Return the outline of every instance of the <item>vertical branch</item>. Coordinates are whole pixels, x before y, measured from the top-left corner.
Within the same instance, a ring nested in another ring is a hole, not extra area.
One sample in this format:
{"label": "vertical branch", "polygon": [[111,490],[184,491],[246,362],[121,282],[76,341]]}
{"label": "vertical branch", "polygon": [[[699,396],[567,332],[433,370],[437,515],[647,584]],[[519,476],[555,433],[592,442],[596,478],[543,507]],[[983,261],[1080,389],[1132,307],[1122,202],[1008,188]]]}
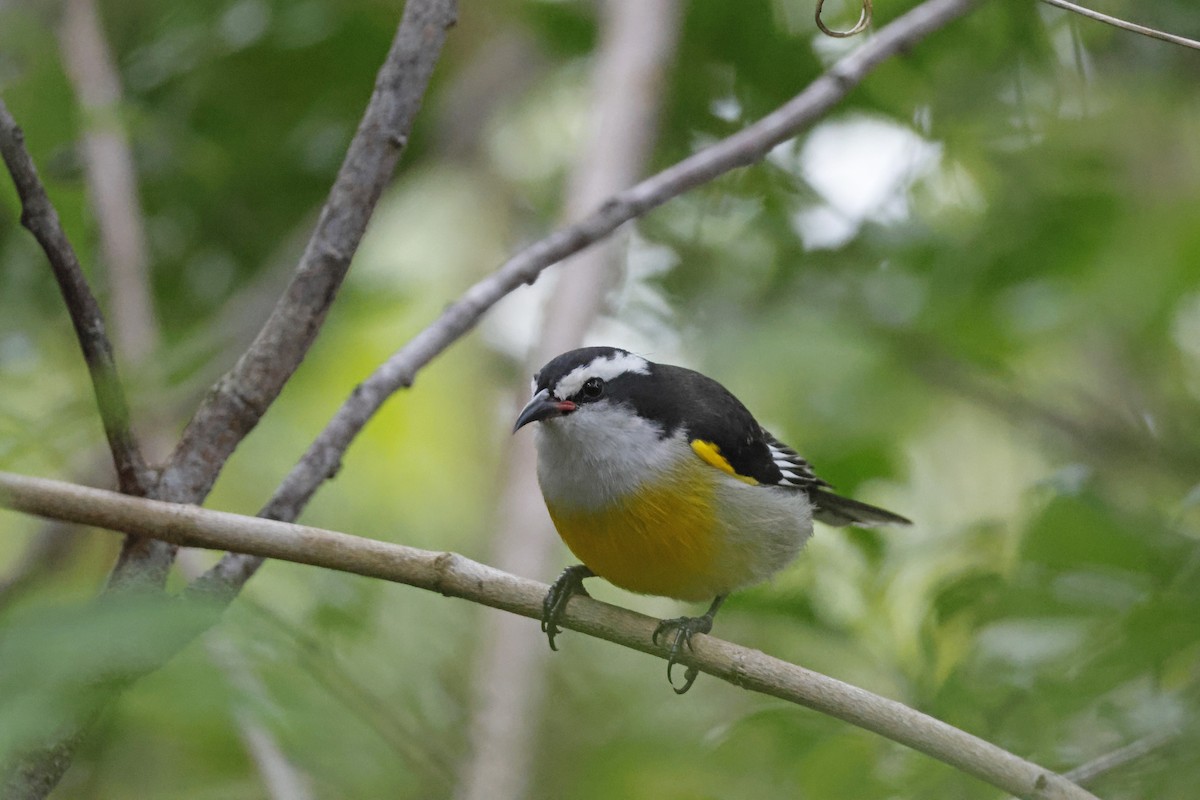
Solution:
{"label": "vertical branch", "polygon": [[68,310],[88,368],[105,433],[114,462],[120,488],[123,493],[145,496],[150,489],[150,477],[131,428],[128,406],[119,378],[113,351],[99,306],[87,283],[75,252],[61,226],[58,215],[49,198],[24,143],[23,133],[4,103],[0,99],[0,152],[16,187],[22,206],[21,222],[35,237],[46,254]]}
{"label": "vertical branch", "polygon": [[96,218],[109,287],[109,298],[115,345],[128,364],[140,364],[157,346],[159,336],[148,276],[148,251],[142,211],[139,206],[136,174],[126,129],[120,117],[121,91],[120,80],[102,28],[95,0],[67,0],[59,33],[60,48],[68,76],[84,118],[82,149],[91,206]]}
{"label": "vertical branch", "polygon": [[[157,348],[159,337],[148,273],[148,249],[142,212],[139,206],[137,180],[128,136],[120,114],[121,92],[120,80],[103,31],[95,0],[66,0],[59,32],[60,52],[83,118],[81,153],[92,210],[96,220],[108,285],[115,343],[126,363],[138,366]],[[161,545],[130,536],[124,541],[118,565],[145,550],[166,549]],[[166,563],[156,571],[135,576],[149,585],[160,585],[165,578]],[[161,430],[143,420],[142,433],[148,435],[152,444],[166,439]],[[124,585],[129,577],[119,572],[109,584],[113,588]]]}
{"label": "vertical branch", "polygon": [[[674,54],[679,24],[679,6],[676,0],[606,0],[600,7],[600,43],[593,71],[590,134],[575,161],[566,192],[565,222],[575,222],[608,197],[635,183],[645,169],[655,137],[665,71]],[[460,800],[513,799],[526,795],[542,701],[547,648],[538,631],[512,615],[487,612],[472,681],[474,702],[469,723],[469,753],[455,793]],[[498,529],[490,561],[500,569],[520,575],[544,576],[557,542],[537,489],[532,437],[511,439],[498,508]],[[547,306],[542,327],[532,348],[528,375],[553,355],[580,346],[620,275],[618,241],[609,238],[602,246],[586,250],[569,260],[570,270],[561,270]]]}

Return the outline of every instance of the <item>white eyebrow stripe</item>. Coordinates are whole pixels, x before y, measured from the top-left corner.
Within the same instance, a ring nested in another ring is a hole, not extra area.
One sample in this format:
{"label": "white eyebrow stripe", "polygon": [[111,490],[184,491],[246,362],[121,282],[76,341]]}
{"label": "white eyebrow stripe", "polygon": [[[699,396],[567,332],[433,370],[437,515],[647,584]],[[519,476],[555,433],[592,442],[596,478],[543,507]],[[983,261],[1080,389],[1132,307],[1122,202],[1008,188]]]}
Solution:
{"label": "white eyebrow stripe", "polygon": [[553,388],[555,396],[561,399],[576,395],[587,379],[594,377],[607,381],[627,373],[649,374],[649,361],[639,356],[626,352],[596,358],[587,364],[577,367],[561,378]]}

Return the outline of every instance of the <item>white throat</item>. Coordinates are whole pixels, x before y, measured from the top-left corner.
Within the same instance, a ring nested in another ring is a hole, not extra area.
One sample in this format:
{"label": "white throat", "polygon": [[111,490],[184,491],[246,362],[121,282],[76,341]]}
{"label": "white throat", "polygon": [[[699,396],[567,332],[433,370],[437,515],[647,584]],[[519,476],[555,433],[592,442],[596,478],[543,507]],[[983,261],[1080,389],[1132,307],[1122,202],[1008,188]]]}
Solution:
{"label": "white throat", "polygon": [[639,416],[626,407],[618,407],[605,400],[580,407],[576,412],[541,422],[535,434],[538,457],[538,478],[544,495],[551,504],[579,509],[603,508],[635,491],[646,482],[662,477],[682,458],[692,455],[681,433],[663,438],[661,426]]}

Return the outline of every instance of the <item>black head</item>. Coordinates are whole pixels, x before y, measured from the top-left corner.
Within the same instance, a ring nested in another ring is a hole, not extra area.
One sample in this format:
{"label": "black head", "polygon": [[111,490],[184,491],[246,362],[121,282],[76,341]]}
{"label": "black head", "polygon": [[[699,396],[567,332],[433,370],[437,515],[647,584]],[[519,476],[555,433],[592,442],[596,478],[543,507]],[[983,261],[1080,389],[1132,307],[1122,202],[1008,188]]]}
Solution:
{"label": "black head", "polygon": [[649,380],[655,365],[643,358],[622,349],[610,347],[589,347],[566,352],[554,358],[540,369],[533,379],[533,397],[516,420],[514,431],[531,422],[540,421],[573,413],[581,406],[610,398],[619,399],[628,394],[629,383]]}

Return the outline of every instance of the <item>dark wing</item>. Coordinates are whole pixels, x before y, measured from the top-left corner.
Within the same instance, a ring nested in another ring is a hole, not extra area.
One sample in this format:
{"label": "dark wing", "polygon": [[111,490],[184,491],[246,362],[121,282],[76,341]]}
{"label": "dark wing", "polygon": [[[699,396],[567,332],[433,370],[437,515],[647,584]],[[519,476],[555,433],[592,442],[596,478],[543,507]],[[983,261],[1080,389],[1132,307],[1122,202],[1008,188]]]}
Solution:
{"label": "dark wing", "polygon": [[719,456],[697,450],[701,457],[722,469],[729,467],[739,476],[752,478],[760,484],[794,488],[806,492],[813,503],[813,517],[829,525],[869,527],[892,524],[911,524],[908,519],[887,510],[835,494],[830,484],[816,475],[810,463],[790,447],[761,427],[746,408],[731,394],[713,382],[722,391],[716,392],[709,388],[703,395],[711,399],[703,413],[694,415],[697,421],[689,432],[694,448],[697,439],[719,447]]}
{"label": "dark wing", "polygon": [[695,371],[668,365],[654,364],[654,379],[643,391],[633,390],[631,399],[643,416],[661,421],[665,425],[664,435],[670,435],[682,427],[698,455],[713,466],[752,482],[769,485],[781,484],[783,476],[767,444],[767,435],[743,404],[719,383]]}
{"label": "dark wing", "polygon": [[830,485],[815,475],[807,461],[762,428],[742,403],[719,383],[699,373],[681,368],[655,364],[656,373],[669,379],[658,384],[678,393],[667,398],[660,389],[658,400],[669,400],[654,410],[661,420],[665,408],[680,409],[679,424],[686,418],[688,436],[695,450],[697,442],[704,443],[696,452],[707,462],[719,468],[763,485],[793,487],[809,491]]}
{"label": "dark wing", "polygon": [[679,367],[654,364],[654,378],[667,378],[650,382],[650,391],[640,391],[634,386],[628,397],[644,416],[664,422],[664,435],[670,435],[685,422],[689,440],[698,456],[713,466],[762,485],[794,488],[807,493],[813,503],[815,519],[834,526],[854,525],[909,524],[909,520],[897,514],[826,491],[833,487],[817,476],[807,460],[762,428],[742,403],[719,383],[699,373]]}

